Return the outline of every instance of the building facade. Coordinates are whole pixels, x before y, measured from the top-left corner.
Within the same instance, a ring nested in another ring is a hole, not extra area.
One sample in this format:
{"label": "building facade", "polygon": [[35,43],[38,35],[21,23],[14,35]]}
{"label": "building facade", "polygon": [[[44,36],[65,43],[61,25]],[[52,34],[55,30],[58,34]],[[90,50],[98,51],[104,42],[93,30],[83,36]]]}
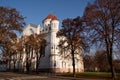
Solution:
{"label": "building facade", "polygon": [[[58,33],[59,27],[59,20],[56,18],[57,17],[51,14],[49,14],[43,21],[43,27],[39,26],[41,25],[36,25],[30,24],[25,28],[23,32],[23,36],[29,36],[29,35],[37,33],[38,34],[45,33],[46,35],[45,39],[47,42],[47,46],[45,48],[45,55],[41,57],[39,68],[40,71],[59,72],[72,72],[72,61],[71,57],[64,57],[65,54],[60,54],[60,50],[58,46],[60,38],[57,38],[56,35],[57,31]],[[75,68],[76,66],[76,72],[83,72],[84,70],[83,61],[82,54],[82,50],[78,50],[79,54],[75,55],[76,57],[75,64],[76,62]],[[36,58],[35,58],[32,60],[31,69],[35,69],[35,64],[36,64],[35,62]],[[25,53],[22,59],[21,67],[22,67],[25,61],[26,54],[25,56]],[[69,55],[69,50],[65,53],[68,53]],[[35,54],[32,55],[35,57]]]}

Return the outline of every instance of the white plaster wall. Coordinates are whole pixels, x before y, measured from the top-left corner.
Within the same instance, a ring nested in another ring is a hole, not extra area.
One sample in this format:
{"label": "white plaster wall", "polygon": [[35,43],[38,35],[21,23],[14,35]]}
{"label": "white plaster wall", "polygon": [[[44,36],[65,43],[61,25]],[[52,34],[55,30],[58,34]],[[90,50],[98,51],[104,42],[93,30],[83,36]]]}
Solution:
{"label": "white plaster wall", "polygon": [[30,24],[24,29],[23,33],[23,36],[28,35],[29,37],[29,35],[37,33],[37,28],[35,26],[31,26]]}
{"label": "white plaster wall", "polygon": [[52,20],[51,23],[51,29],[56,31],[56,33],[59,29],[59,21],[57,20]]}

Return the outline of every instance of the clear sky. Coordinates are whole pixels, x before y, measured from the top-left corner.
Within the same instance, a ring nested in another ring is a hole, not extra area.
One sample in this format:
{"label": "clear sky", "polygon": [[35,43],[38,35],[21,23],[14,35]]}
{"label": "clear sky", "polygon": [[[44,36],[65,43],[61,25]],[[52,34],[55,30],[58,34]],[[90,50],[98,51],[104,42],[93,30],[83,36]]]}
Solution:
{"label": "clear sky", "polygon": [[60,21],[60,23],[61,23],[63,19],[68,18],[74,18],[78,16],[82,16],[84,11],[84,9],[86,6],[88,2],[93,2],[93,0],[0,0],[0,5],[3,6],[9,7],[12,8],[16,8],[20,13],[21,14],[25,17],[27,18],[25,20],[26,24],[27,24],[31,23],[36,24],[38,25],[39,23],[42,27],[42,21],[50,12],[57,17]]}

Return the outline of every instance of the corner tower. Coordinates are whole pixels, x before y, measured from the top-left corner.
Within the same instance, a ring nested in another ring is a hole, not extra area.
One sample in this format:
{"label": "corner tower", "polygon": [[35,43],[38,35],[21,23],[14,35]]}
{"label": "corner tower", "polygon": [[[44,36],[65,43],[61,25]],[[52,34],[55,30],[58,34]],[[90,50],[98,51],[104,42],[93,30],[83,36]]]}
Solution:
{"label": "corner tower", "polygon": [[53,51],[54,48],[57,48],[57,46],[59,42],[58,37],[57,39],[56,35],[59,29],[59,19],[58,21],[57,17],[50,13],[43,21],[44,28],[43,26],[44,30],[44,31],[47,35],[47,42],[50,43],[50,50],[48,51],[51,51],[50,54],[57,54],[56,50]]}
{"label": "corner tower", "polygon": [[[56,55],[57,55],[59,51],[57,45],[58,47],[59,41],[59,40],[56,36],[57,33],[59,29],[59,19],[58,21],[57,17],[50,13],[43,21],[43,33],[47,34],[46,35],[47,47],[46,45],[45,52],[45,56],[42,63],[43,63],[41,66],[41,68],[45,68],[49,69],[50,72],[56,72],[55,69],[58,68],[56,67],[60,65],[57,65],[57,59],[56,61],[57,57]],[[48,64],[43,64],[46,63]]]}
{"label": "corner tower", "polygon": [[43,21],[44,28],[44,32],[54,31],[58,31],[59,29],[59,19],[58,21],[57,17],[50,13]]}

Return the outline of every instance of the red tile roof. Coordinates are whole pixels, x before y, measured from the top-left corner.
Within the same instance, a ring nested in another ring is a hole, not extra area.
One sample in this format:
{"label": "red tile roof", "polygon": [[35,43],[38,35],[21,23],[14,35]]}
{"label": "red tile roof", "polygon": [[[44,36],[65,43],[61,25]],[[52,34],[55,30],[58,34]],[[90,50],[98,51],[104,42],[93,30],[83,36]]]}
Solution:
{"label": "red tile roof", "polygon": [[48,19],[57,20],[58,20],[56,16],[55,16],[50,13],[44,20]]}

